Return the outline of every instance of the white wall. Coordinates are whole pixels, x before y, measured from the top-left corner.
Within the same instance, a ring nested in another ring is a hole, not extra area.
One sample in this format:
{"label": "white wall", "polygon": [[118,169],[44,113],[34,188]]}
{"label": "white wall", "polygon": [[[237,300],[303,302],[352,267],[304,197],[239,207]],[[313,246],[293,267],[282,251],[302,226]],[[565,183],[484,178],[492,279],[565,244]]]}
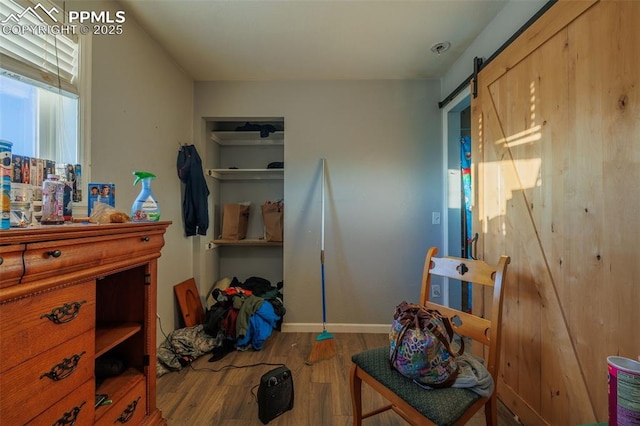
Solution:
{"label": "white wall", "polygon": [[[174,329],[176,309],[172,286],[192,276],[192,243],[184,235],[181,217],[181,191],[176,169],[176,164],[179,142],[192,141],[193,82],[138,25],[131,16],[127,16],[122,35],[94,36],[92,41],[91,164],[92,181],[110,181],[116,183],[116,208],[129,212],[134,199],[140,190],[140,185],[133,187],[133,170],[146,170],[158,175],[151,185],[161,207],[161,220],[173,221],[165,236],[165,244],[158,265],[158,309],[165,332]],[[69,8],[76,10],[118,10],[111,1],[110,2],[73,3]],[[159,333],[158,344],[163,338]]]}
{"label": "white wall", "polygon": [[[194,141],[201,152],[206,149],[202,134],[201,117],[250,116],[284,116],[286,125],[285,174],[286,225],[285,276],[287,323],[317,323],[321,320],[319,246],[320,233],[319,158],[327,158],[329,184],[327,197],[326,272],[329,323],[388,324],[392,310],[401,299],[416,299],[424,253],[430,245],[442,245],[442,229],[430,223],[431,211],[442,211],[441,123],[437,103],[471,73],[473,56],[489,56],[546,2],[542,0],[511,1],[440,81],[272,82],[199,82],[195,84],[150,37],[128,15],[123,35],[93,37],[92,133],[92,179],[113,181],[117,186],[117,207],[126,211],[139,189],[132,186],[131,170],[146,169],[159,175],[153,186],[162,208],[163,220],[172,220],[159,264],[158,309],[167,332],[178,324],[172,286],[194,275],[203,293],[217,278],[212,253],[200,250],[207,238],[184,238],[182,229],[180,184],[175,169],[178,142]],[[114,2],[69,2],[69,9],[117,10]]]}
{"label": "white wall", "polygon": [[[328,323],[365,324],[389,324],[395,306],[404,299],[415,301],[418,297],[424,256],[428,247],[443,242],[440,225],[431,225],[431,211],[442,211],[442,182],[441,125],[438,108],[439,81],[325,81],[303,82],[195,82],[194,129],[201,137],[199,150],[207,150],[202,132],[202,117],[285,117],[285,196],[284,299],[287,310],[285,324],[321,323],[320,262],[320,157],[327,160],[325,267],[326,272]],[[205,291],[218,277],[212,267],[207,273]],[[207,262],[215,257],[210,251],[203,254]]]}

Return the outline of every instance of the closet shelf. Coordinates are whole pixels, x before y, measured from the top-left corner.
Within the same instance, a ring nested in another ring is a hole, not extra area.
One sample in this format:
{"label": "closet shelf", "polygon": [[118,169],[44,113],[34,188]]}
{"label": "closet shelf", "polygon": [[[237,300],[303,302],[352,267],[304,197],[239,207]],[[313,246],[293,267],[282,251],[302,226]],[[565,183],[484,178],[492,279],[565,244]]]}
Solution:
{"label": "closet shelf", "polygon": [[221,180],[280,180],[284,179],[284,169],[206,169],[206,174],[211,177]]}
{"label": "closet shelf", "polygon": [[270,133],[268,137],[264,138],[260,137],[260,132],[256,131],[241,132],[235,131],[216,131],[211,134],[211,140],[215,142],[219,145],[247,146],[260,145],[284,145],[284,132],[280,131]]}

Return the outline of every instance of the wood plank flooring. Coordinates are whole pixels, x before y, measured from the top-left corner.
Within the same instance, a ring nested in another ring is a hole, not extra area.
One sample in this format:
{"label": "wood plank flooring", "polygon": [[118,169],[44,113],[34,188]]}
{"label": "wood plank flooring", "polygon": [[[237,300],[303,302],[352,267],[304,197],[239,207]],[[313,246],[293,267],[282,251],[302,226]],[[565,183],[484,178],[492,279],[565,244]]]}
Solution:
{"label": "wood plank flooring", "polygon": [[[232,365],[239,366],[263,363],[284,364],[292,371],[295,397],[293,409],[272,420],[269,424],[275,426],[344,426],[352,424],[349,384],[349,372],[351,355],[366,349],[388,344],[388,336],[384,334],[334,334],[338,356],[312,365],[305,364],[316,335],[312,333],[282,333],[275,331],[266,342],[262,351],[232,352],[216,362],[208,362],[210,356],[206,355],[194,361],[191,366],[177,372],[169,373],[157,379],[157,404],[170,426],[186,425],[193,426],[217,425],[240,426],[263,425],[258,418],[258,405],[255,397],[261,376],[277,366],[273,365],[260,365],[248,368],[223,368]],[[363,421],[365,426],[397,426],[406,425],[403,419],[391,411]],[[383,400],[375,394],[365,385],[363,389],[363,404],[365,410],[383,404]],[[516,426],[520,424],[501,406],[499,424],[506,426]],[[485,425],[482,411],[469,422],[469,426]]]}

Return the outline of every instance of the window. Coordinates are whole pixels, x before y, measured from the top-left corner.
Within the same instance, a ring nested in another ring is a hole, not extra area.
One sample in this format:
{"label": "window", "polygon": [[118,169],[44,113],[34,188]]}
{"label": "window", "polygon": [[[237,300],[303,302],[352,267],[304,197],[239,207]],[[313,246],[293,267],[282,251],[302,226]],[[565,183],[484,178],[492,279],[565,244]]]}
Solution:
{"label": "window", "polygon": [[13,143],[12,152],[19,155],[48,159],[60,164],[67,163],[75,164],[80,162],[78,143],[78,99],[75,95],[60,91],[57,93],[5,75],[0,75],[0,139],[4,139]]}
{"label": "window", "polygon": [[0,7],[0,137],[13,143],[12,154],[51,160],[59,164],[83,164],[86,153],[82,143],[81,121],[83,91],[79,83],[79,47],[80,41],[76,35],[64,30],[65,15],[61,8],[48,0],[1,0]]}

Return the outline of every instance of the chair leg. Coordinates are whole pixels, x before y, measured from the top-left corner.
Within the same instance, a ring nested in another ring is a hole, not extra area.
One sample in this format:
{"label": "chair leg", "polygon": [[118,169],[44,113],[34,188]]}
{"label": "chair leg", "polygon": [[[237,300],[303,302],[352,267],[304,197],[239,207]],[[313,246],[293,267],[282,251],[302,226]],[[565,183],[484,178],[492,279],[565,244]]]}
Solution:
{"label": "chair leg", "polygon": [[362,422],[362,379],[357,375],[357,371],[358,367],[352,363],[350,370],[350,388],[351,394],[352,404],[353,426],[361,426]]}
{"label": "chair leg", "polygon": [[497,414],[497,397],[495,392],[485,405],[485,415],[486,425],[496,426],[498,425]]}

